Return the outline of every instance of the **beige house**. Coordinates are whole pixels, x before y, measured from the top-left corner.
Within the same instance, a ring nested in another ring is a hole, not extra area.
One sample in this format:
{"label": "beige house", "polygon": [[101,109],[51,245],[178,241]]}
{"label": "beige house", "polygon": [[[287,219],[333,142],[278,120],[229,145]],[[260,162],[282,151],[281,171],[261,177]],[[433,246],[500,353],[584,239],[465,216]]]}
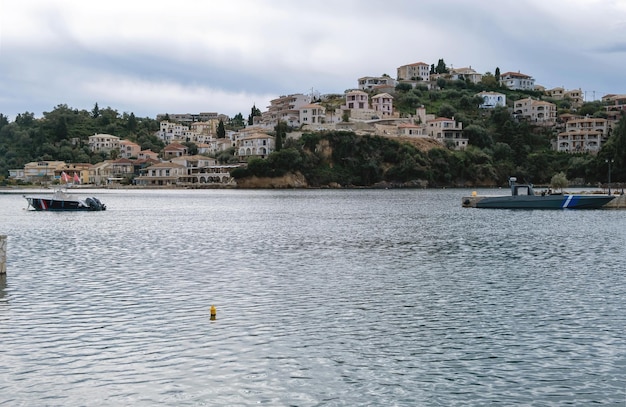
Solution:
{"label": "beige house", "polygon": [[177,142],[174,142],[167,145],[162,151],[162,155],[164,159],[168,160],[172,158],[187,155],[188,151],[187,147]]}
{"label": "beige house", "polygon": [[108,180],[110,182],[116,181],[120,181],[126,177],[131,176],[134,172],[134,162],[127,158],[121,158],[116,160],[111,161],[110,170],[110,176]]}
{"label": "beige house", "polygon": [[106,160],[99,163],[94,164],[89,171],[89,179],[88,183],[96,185],[104,185],[109,183],[109,180],[112,176],[111,170],[111,166],[112,160]]}
{"label": "beige house", "polygon": [[135,178],[135,185],[152,186],[166,186],[177,185],[181,177],[185,177],[189,170],[183,165],[171,162],[163,162],[161,163],[154,164],[142,170],[142,174],[138,177]]}
{"label": "beige house", "polygon": [[35,162],[30,162],[24,165],[23,174],[20,174],[26,182],[41,183],[48,183],[57,179],[62,169],[66,167],[66,163],[62,161],[39,161]]}
{"label": "beige house", "polygon": [[174,158],[170,162],[182,165],[187,168],[187,173],[179,177],[177,184],[182,185],[197,186],[213,184],[226,185],[236,185],[235,179],[230,176],[230,171],[242,165],[219,165],[216,159],[198,155],[193,156],[185,156]]}
{"label": "beige house", "polygon": [[119,149],[120,138],[109,134],[94,134],[93,136],[89,136],[88,145],[91,151],[96,152],[109,152],[112,150]]}
{"label": "beige house", "polygon": [[239,161],[244,162],[251,158],[265,158],[273,151],[275,138],[267,134],[261,133],[253,133],[237,141],[237,149]]}
{"label": "beige house", "polygon": [[397,68],[397,80],[420,80],[426,82],[430,81],[430,65],[423,62],[418,62],[412,64],[404,65]]}
{"label": "beige house", "polygon": [[128,140],[119,140],[120,158],[138,158],[141,149],[140,145]]}
{"label": "beige house", "polygon": [[207,152],[211,154],[215,154],[229,149],[236,146],[236,143],[229,138],[220,138],[218,139],[212,139],[208,144],[209,148]]}
{"label": "beige house", "polygon": [[599,152],[603,143],[607,140],[610,127],[609,123],[606,119],[598,118],[582,118],[578,119],[570,119],[565,124],[565,131],[558,134],[557,139],[557,150],[562,152],[579,153],[590,153],[595,154]]}
{"label": "beige house", "polygon": [[60,170],[59,177],[64,171],[70,178],[71,176],[73,184],[84,184],[89,183],[89,175],[93,165],[89,163],[71,163],[64,165],[66,166]]}
{"label": "beige house", "polygon": [[138,153],[137,158],[140,159],[150,159],[157,160],[158,158],[158,153],[156,153],[152,151],[149,149],[145,150],[143,150]]}
{"label": "beige house", "polygon": [[398,124],[397,128],[398,132],[398,136],[407,137],[419,137],[424,138],[429,136],[424,125],[410,124],[408,123]]}
{"label": "beige house", "polygon": [[93,165],[89,170],[89,183],[96,185],[108,185],[114,183],[118,183],[128,176],[131,176],[134,172],[134,163],[128,159],[123,158],[115,160],[107,160]]}
{"label": "beige house", "polygon": [[626,94],[609,94],[602,97],[602,102],[606,104],[607,111],[621,111],[626,110]]}
{"label": "beige house", "polygon": [[555,87],[557,88],[548,89],[544,91],[547,96],[555,100],[570,100],[572,107],[576,108],[582,106],[584,101],[582,91],[581,89],[570,90],[566,90],[562,87]]}
{"label": "beige house", "polygon": [[557,111],[556,105],[552,103],[534,99],[530,97],[529,98],[521,99],[514,102],[513,114],[519,118],[523,118],[532,122],[546,124],[550,125],[556,123]]}
{"label": "beige house", "polygon": [[345,97],[345,103],[344,107],[349,110],[362,109],[369,109],[369,96],[366,92],[358,90],[354,90],[346,92]]}
{"label": "beige house", "polygon": [[378,114],[379,118],[393,116],[393,96],[387,93],[382,93],[376,95],[372,97],[372,106],[375,111],[379,113]]}
{"label": "beige house", "polygon": [[345,104],[340,107],[340,109],[349,114],[351,120],[360,121],[365,121],[377,118],[380,113],[371,108],[369,102],[369,96],[366,92],[358,90],[352,90],[345,93]]}
{"label": "beige house", "polygon": [[456,68],[452,68],[449,73],[450,79],[456,80],[469,81],[475,84],[481,82],[482,78],[482,74],[478,73],[471,67]]}
{"label": "beige house", "polygon": [[453,119],[443,117],[439,117],[432,120],[428,120],[426,123],[426,129],[428,136],[434,139],[445,145],[450,143],[458,150],[466,149],[469,140],[463,136],[462,123],[458,123]]}

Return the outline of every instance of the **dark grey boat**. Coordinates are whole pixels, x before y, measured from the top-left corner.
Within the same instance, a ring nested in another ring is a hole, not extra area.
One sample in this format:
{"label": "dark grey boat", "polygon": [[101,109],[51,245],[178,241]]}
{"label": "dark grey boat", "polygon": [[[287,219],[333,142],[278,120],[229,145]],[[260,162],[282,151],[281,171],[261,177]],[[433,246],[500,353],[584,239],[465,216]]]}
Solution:
{"label": "dark grey boat", "polygon": [[596,209],[601,208],[615,198],[611,195],[587,194],[557,194],[546,192],[536,195],[531,184],[516,184],[516,178],[512,177],[509,181],[511,192],[511,196],[480,196],[474,195],[470,197],[462,197],[462,207],[490,208],[495,209]]}

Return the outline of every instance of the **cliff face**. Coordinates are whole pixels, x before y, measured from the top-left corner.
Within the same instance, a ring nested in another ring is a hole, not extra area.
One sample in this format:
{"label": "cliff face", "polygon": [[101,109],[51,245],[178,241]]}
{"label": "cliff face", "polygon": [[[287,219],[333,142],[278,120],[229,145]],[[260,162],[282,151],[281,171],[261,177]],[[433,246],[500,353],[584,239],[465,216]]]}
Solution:
{"label": "cliff face", "polygon": [[307,188],[308,184],[304,176],[300,173],[292,174],[294,173],[289,173],[283,176],[271,178],[267,177],[259,177],[253,176],[237,180],[237,188],[263,188],[272,189],[295,188]]}

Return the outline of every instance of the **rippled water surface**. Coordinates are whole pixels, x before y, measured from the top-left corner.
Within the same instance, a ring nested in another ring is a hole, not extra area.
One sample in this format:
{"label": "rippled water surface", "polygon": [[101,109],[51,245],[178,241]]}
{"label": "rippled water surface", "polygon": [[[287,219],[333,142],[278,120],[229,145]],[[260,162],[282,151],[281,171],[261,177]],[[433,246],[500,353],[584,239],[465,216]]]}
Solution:
{"label": "rippled water surface", "polygon": [[[392,406],[530,405],[535,406],[587,405],[626,405],[626,211],[503,211],[461,208],[462,190],[160,191],[105,190],[94,192],[109,208],[103,213],[50,213],[26,211],[26,201],[18,194],[0,194],[0,234],[8,235],[7,276],[0,279],[0,405],[15,406],[153,405]],[[210,305],[217,307],[217,320],[210,321]]]}

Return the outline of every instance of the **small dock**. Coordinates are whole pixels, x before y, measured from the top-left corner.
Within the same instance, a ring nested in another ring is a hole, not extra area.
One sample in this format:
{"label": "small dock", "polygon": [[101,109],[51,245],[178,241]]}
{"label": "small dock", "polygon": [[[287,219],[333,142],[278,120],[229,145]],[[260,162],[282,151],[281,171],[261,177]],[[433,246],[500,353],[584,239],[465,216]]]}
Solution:
{"label": "small dock", "polygon": [[616,195],[616,198],[611,201],[604,206],[604,208],[611,209],[626,209],[626,194],[619,194],[621,195]]}

